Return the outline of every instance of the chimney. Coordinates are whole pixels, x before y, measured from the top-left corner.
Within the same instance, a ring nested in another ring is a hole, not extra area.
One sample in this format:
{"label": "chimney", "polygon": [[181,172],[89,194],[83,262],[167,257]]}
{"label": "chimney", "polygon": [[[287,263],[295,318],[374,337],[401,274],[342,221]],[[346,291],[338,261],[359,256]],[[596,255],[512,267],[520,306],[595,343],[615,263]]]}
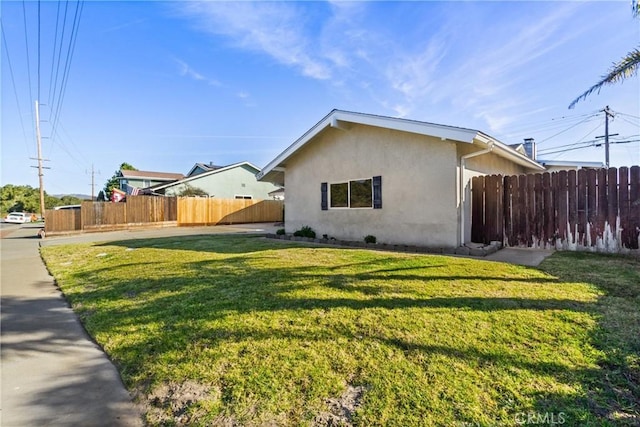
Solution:
{"label": "chimney", "polygon": [[537,154],[537,149],[536,144],[534,138],[525,138],[524,141],[524,148],[527,156],[533,160],[536,160]]}

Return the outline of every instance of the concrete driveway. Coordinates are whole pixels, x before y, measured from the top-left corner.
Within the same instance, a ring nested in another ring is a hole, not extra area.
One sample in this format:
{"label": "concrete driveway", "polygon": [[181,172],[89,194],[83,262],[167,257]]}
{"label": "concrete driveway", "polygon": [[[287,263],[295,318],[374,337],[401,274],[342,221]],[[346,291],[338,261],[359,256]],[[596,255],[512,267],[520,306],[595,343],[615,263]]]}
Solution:
{"label": "concrete driveway", "polygon": [[188,228],[173,228],[82,234],[40,240],[37,236],[40,226],[32,224],[3,230],[0,246],[1,286],[0,290],[1,306],[0,360],[1,364],[0,424],[4,427],[43,426],[143,426],[141,414],[123,385],[117,370],[99,346],[90,339],[45,268],[39,253],[39,245],[51,245],[72,243],[204,234],[274,232],[279,227],[269,224]]}

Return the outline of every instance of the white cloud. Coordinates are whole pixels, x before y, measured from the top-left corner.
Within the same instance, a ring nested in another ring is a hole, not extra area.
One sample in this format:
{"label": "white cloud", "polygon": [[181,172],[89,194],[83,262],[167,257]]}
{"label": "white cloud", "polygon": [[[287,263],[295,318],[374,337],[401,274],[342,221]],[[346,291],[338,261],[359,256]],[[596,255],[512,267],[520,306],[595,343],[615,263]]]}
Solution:
{"label": "white cloud", "polygon": [[174,58],[174,60],[178,65],[180,69],[179,74],[184,77],[188,77],[194,80],[198,81],[202,81],[212,86],[221,86],[220,82],[214,79],[210,79],[195,70],[188,64],[180,59]]}
{"label": "white cloud", "polygon": [[313,41],[306,35],[304,25],[305,21],[303,11],[298,9],[295,3],[253,2],[192,2],[186,3],[184,12],[197,20],[200,29],[213,34],[226,36],[240,47],[249,50],[261,52],[268,55],[282,64],[295,67],[300,70],[303,75],[317,79],[327,79],[331,77],[331,69],[322,59],[313,56]]}

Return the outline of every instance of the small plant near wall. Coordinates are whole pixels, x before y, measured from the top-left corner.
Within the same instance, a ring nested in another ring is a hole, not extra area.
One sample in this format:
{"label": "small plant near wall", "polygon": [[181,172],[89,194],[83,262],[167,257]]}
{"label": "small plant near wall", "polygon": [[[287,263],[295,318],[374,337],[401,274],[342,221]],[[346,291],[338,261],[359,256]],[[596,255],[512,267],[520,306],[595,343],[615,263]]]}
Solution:
{"label": "small plant near wall", "polygon": [[375,244],[377,240],[375,236],[371,235],[368,235],[364,237],[364,239],[365,243],[370,244]]}
{"label": "small plant near wall", "polygon": [[285,235],[285,229],[283,228],[276,230],[276,235]]}
{"label": "small plant near wall", "polygon": [[299,237],[304,237],[313,238],[317,237],[315,232],[311,227],[307,226],[303,226],[301,229],[294,232],[294,236]]}

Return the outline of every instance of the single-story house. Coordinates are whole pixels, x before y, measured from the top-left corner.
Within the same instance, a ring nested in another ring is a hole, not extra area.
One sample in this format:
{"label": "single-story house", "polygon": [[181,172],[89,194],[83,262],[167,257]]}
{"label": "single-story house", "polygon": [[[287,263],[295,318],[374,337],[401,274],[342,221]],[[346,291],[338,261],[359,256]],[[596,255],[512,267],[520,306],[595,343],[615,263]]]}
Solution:
{"label": "single-story house", "polygon": [[270,199],[269,193],[279,188],[268,182],[258,182],[255,175],[261,170],[249,162],[245,161],[222,167],[215,167],[208,171],[200,172],[177,181],[152,187],[153,193],[169,196],[179,195],[189,188],[200,190],[210,197],[233,199]]}
{"label": "single-story house", "polygon": [[470,181],[473,176],[492,174],[513,174],[543,172],[544,167],[520,152],[486,134],[476,130],[417,121],[337,110],[333,110],[267,165],[256,177],[260,181],[286,187],[285,212],[285,231],[291,233],[306,225],[312,227],[318,235],[361,241],[367,235],[374,235],[380,243],[415,245],[444,248],[454,248],[470,241]]}
{"label": "single-story house", "polygon": [[537,146],[533,138],[525,138],[523,143],[515,144],[511,144],[510,147],[522,154],[536,161],[546,168],[546,172],[554,172],[564,170],[577,170],[585,168],[590,169],[598,169],[606,166],[601,162],[566,160],[549,160],[538,158],[537,150]]}
{"label": "single-story house", "polygon": [[284,200],[285,198],[285,189],[281,187],[280,187],[275,190],[270,192],[269,193],[270,198],[274,199],[275,200]]}
{"label": "single-story house", "polygon": [[176,181],[184,178],[184,175],[177,173],[171,173],[135,170],[123,170],[118,171],[119,189],[131,195],[133,189],[142,189],[154,186],[159,184],[163,184]]}
{"label": "single-story house", "polygon": [[554,172],[562,170],[568,170],[591,169],[599,169],[605,167],[604,163],[600,162],[586,161],[562,160],[553,160],[537,159],[538,162],[545,167],[548,172]]}

